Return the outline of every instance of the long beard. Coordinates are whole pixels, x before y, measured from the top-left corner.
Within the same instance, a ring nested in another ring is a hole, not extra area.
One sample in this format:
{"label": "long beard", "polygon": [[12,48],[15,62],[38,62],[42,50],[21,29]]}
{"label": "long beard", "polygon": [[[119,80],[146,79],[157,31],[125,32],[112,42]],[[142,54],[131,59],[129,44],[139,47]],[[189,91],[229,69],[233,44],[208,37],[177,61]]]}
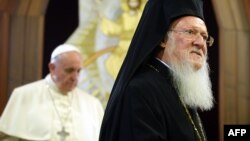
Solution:
{"label": "long beard", "polygon": [[185,63],[174,63],[170,64],[172,70],[171,72],[173,76],[173,82],[175,85],[179,95],[181,99],[184,103],[185,104],[191,108],[198,108],[202,110],[210,110],[213,106],[214,99],[212,94],[211,83],[209,76],[209,67],[207,62],[204,62],[204,64],[201,69],[197,70],[194,70],[193,66],[189,63],[187,62],[183,62]]}

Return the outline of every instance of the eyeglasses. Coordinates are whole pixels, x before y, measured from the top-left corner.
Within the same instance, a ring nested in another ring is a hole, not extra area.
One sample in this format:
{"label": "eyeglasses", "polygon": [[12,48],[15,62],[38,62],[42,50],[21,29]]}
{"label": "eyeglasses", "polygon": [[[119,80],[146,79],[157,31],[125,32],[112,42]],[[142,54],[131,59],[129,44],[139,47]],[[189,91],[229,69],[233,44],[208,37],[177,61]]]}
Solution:
{"label": "eyeglasses", "polygon": [[200,35],[201,35],[203,39],[209,47],[213,45],[214,41],[214,38],[213,37],[208,35],[209,34],[204,33],[204,34],[199,31],[195,29],[189,29],[179,30],[178,30],[173,29],[168,31],[171,31],[179,33],[182,33],[186,38],[191,39],[195,39]]}

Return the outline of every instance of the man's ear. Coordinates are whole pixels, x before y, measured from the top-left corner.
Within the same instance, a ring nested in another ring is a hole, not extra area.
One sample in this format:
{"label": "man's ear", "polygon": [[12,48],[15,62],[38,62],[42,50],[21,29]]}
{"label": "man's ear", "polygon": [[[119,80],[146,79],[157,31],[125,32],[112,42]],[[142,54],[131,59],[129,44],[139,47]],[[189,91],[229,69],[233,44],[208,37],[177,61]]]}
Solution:
{"label": "man's ear", "polygon": [[49,63],[48,66],[50,72],[52,72],[55,68],[55,64],[51,63]]}
{"label": "man's ear", "polygon": [[166,48],[167,44],[167,41],[164,39],[163,39],[160,44],[161,49],[162,48]]}

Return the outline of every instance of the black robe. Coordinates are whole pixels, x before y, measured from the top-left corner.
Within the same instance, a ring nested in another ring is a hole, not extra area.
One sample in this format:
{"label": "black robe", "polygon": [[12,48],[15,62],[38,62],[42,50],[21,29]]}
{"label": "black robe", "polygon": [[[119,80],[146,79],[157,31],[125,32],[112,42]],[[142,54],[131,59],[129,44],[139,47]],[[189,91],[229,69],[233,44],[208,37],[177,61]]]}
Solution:
{"label": "black robe", "polygon": [[[138,70],[134,76],[129,82],[124,94],[124,98],[121,102],[122,108],[119,112],[121,118],[118,124],[116,124],[117,134],[113,136],[111,140],[122,141],[194,141],[198,140],[197,135],[179,98],[177,94],[176,90],[173,86],[170,73],[168,67],[163,64],[159,61],[154,58],[150,63],[146,64]],[[197,119],[194,113],[197,111],[189,109],[197,128],[201,129],[197,123]]]}
{"label": "black robe", "polygon": [[[203,0],[148,0],[144,8],[143,13],[139,22],[125,58],[114,84],[105,112],[100,133],[99,141],[181,141],[196,141],[196,136],[192,124],[190,123],[183,107],[173,86],[168,68],[159,62],[153,61],[151,68],[146,62],[158,51],[160,44],[165,37],[168,30],[172,22],[181,17],[188,16],[194,16],[199,18],[204,21],[203,10]],[[194,113],[196,112],[190,109],[190,113]]]}

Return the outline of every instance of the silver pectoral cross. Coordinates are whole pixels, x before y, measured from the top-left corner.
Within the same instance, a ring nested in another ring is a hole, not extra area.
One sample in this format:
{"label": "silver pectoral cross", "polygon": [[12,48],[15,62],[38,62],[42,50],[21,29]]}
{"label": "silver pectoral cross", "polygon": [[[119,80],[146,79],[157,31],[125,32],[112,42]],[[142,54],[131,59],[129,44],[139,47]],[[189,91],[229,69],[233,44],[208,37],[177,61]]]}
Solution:
{"label": "silver pectoral cross", "polygon": [[66,131],[64,127],[65,126],[63,126],[61,131],[57,132],[57,134],[61,137],[61,141],[65,141],[65,138],[70,135],[69,132]]}

